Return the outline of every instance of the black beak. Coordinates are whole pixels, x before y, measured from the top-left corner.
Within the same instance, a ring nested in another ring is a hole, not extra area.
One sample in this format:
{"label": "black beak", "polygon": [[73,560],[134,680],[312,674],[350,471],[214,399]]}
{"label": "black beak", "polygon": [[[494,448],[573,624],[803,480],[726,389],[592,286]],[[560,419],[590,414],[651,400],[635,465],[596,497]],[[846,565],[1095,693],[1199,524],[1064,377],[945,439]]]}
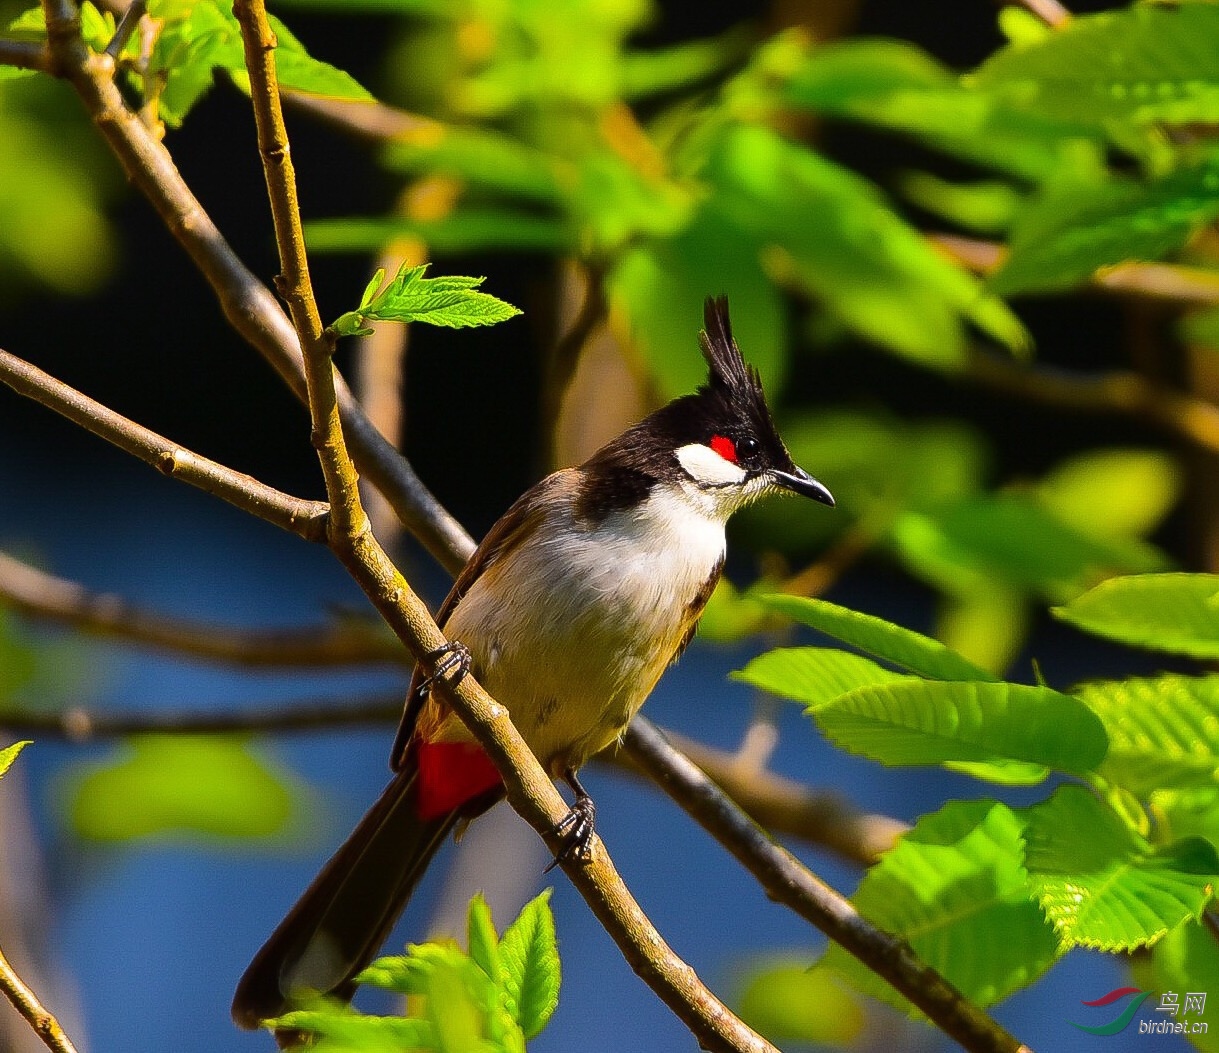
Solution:
{"label": "black beak", "polygon": [[835,501],[829,490],[805,471],[794,465],[790,472],[776,469],[769,470],[771,479],[776,485],[799,495],[811,498],[831,507],[835,506]]}

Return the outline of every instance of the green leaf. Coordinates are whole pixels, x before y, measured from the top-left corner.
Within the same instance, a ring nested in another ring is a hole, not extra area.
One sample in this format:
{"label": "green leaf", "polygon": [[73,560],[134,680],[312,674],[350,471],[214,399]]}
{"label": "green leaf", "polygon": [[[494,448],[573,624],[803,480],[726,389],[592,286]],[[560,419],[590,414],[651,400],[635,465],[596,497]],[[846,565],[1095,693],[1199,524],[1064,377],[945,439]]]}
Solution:
{"label": "green leaf", "polygon": [[940,601],[937,613],[935,636],[948,646],[980,667],[999,673],[1008,668],[1016,658],[1027,634],[1030,618],[1030,605],[1023,591],[996,577],[981,576],[964,587],[946,590]]}
{"label": "green leaf", "polygon": [[[171,128],[180,125],[191,108],[211,88],[214,69],[224,69],[243,90],[249,91],[240,28],[226,0],[149,0],[148,14],[162,23],[149,60],[147,80],[158,85],[158,114]],[[372,101],[372,96],[347,73],[309,56],[302,45],[282,23],[272,15],[269,20],[277,39],[276,62],[280,85],[285,90],[355,101]]]}
{"label": "green leaf", "polygon": [[519,916],[502,935],[499,950],[503,971],[503,988],[507,997],[508,1009],[527,1039],[536,1036],[545,1026],[557,1006],[560,982],[560,966],[552,912],[549,906],[551,889],[547,889],[523,908]]}
{"label": "green leaf", "polygon": [[1130,260],[1159,260],[1177,251],[1199,230],[1219,215],[1219,155],[1212,153],[1201,162],[1147,183],[1115,176],[1098,185],[1066,186],[1051,183],[1044,194],[1019,214],[1011,230],[1010,252],[1004,263],[987,281],[991,289],[1004,296],[1067,289],[1091,277],[1100,268]]}
{"label": "green leaf", "polygon": [[[1106,756],[1107,740],[1101,721],[1080,701],[1047,688],[1005,683],[969,683],[911,680],[858,689],[809,711],[824,733],[840,746],[891,766],[966,762],[972,765],[1014,761],[1076,774],[1092,772]],[[1032,767],[1012,768],[1000,765],[1001,781],[1036,781]],[[987,767],[966,769],[986,777]]]}
{"label": "green leaf", "polygon": [[378,294],[368,301],[366,292],[360,307],[341,316],[329,327],[336,336],[358,335],[364,331],[363,321],[425,322],[436,325],[455,328],[494,324],[520,314],[520,310],[476,288],[486,279],[461,276],[423,277],[428,265],[411,266],[404,262],[393,280]]}
{"label": "green leaf", "polygon": [[746,1023],[773,1042],[797,1042],[848,1048],[857,1042],[865,1026],[865,1014],[858,1001],[829,970],[797,960],[784,958],[767,962],[752,970],[738,999],[738,1013]]}
{"label": "green leaf", "polygon": [[438,1048],[434,1024],[422,1019],[387,1016],[366,1016],[344,1006],[326,1009],[305,1009],[289,1012],[280,1017],[262,1022],[267,1030],[301,1031],[322,1038],[323,1042],[315,1048],[322,1050],[377,1053],[388,1049],[434,1050]]}
{"label": "green leaf", "polygon": [[436,1037],[434,1048],[439,1053],[493,1053],[494,1047],[483,1040],[485,1015],[478,996],[471,988],[469,970],[447,961],[439,961],[429,973],[425,995],[426,999],[424,1010]]}
{"label": "green leaf", "polygon": [[[852,900],[863,915],[878,926],[905,938],[922,959],[974,1001],[985,1006],[1034,981],[1052,965],[1059,953],[1054,935],[1037,904],[1031,900],[1022,861],[1023,818],[1009,807],[993,800],[951,802],[938,812],[924,817],[867,873]],[[836,945],[831,946],[825,961],[862,989],[896,1003],[906,1005],[895,992]]]}
{"label": "green leaf", "polygon": [[1191,677],[1179,675],[1163,675],[1156,677],[1085,683],[1072,692],[1093,710],[1104,723],[1111,746],[1100,772],[1105,778],[1143,797],[1159,787],[1214,786],[1219,778],[1219,676]]}
{"label": "green leaf", "polygon": [[890,671],[863,657],[848,652],[828,648],[803,647],[774,649],[753,659],[744,668],[729,674],[733,679],[752,684],[779,696],[795,700],[814,707],[863,686],[888,683],[912,678]]}
{"label": "green leaf", "polygon": [[1066,604],[1052,610],[1056,616],[1088,632],[1131,645],[1203,659],[1219,659],[1219,575],[1166,573],[1126,576],[1106,581]]}
{"label": "green leaf", "polygon": [[994,675],[976,666],[935,640],[876,617],[842,607],[824,600],[773,594],[758,597],[758,602],[764,606],[859,649],[875,657],[922,676],[940,680],[965,680],[996,681]]}
{"label": "green leaf", "polygon": [[965,361],[967,319],[1013,350],[1024,350],[1028,341],[1022,326],[999,299],[988,294],[977,280],[939,254],[888,207],[874,187],[855,174],[758,126],[735,126],[725,131],[711,153],[706,175],[719,191],[717,203],[738,226],[769,246],[762,261],[773,279],[791,282],[811,293],[841,324],[915,361],[939,368],[959,368]]}
{"label": "green leaf", "polygon": [[499,941],[493,923],[489,906],[481,893],[476,893],[471,899],[468,910],[468,943],[469,955],[495,984],[501,983],[502,971],[498,946]]}
{"label": "green leaf", "polygon": [[1008,46],[990,57],[968,81],[1017,109],[1075,123],[1083,130],[1092,127],[1112,127],[1127,121],[1135,124],[1209,122],[1219,120],[1219,70],[1214,57],[1219,45],[1219,8],[1205,3],[1166,5],[1143,3],[1118,11],[1073,17],[1064,27],[1034,43]]}
{"label": "green leaf", "polygon": [[[1197,1022],[1209,1023],[1207,1010],[1191,1012],[1186,1003],[1186,993],[1203,992],[1209,994],[1219,988],[1219,942],[1206,924],[1190,921],[1178,926],[1155,944],[1149,955],[1135,956],[1130,960],[1135,982],[1140,986],[1153,991],[1178,993],[1183,1013],[1180,1021],[1190,1026]],[[1208,1029],[1204,1032],[1187,1031],[1185,1036],[1195,1047],[1208,1053],[1219,1053],[1219,1034]]]}
{"label": "green leaf", "polygon": [[1038,482],[1035,491],[1039,502],[1063,522],[1082,533],[1098,537],[1134,538],[1144,536],[1154,530],[1177,501],[1182,487],[1182,473],[1175,460],[1159,450],[1107,448],[1087,451],[1062,461]]}
{"label": "green leaf", "polygon": [[[647,364],[665,398],[690,392],[705,380],[706,370],[693,336],[702,325],[704,300],[708,294],[728,294],[735,337],[748,361],[757,367],[772,398],[781,387],[786,369],[786,317],[780,293],[761,267],[759,242],[727,219],[712,202],[700,209],[686,226],[672,237],[651,239],[623,253],[605,279],[611,307],[611,319],[620,319],[627,338]],[[734,260],[731,269],[722,266],[725,257]]]}
{"label": "green leaf", "polygon": [[253,755],[243,739],[213,736],[146,735],[130,740],[115,762],[91,765],[73,781],[68,810],[72,826],[80,836],[101,841],[121,841],[177,834],[222,838],[262,838],[286,833],[294,814],[293,796],[301,789],[290,784],[283,773],[275,772]]}
{"label": "green leaf", "polygon": [[6,773],[22,750],[27,746],[32,745],[32,740],[22,740],[0,750],[0,779]]}
{"label": "green leaf", "polygon": [[313,220],[305,223],[305,236],[309,250],[320,252],[378,252],[393,240],[408,237],[419,238],[436,255],[447,255],[508,249],[556,253],[572,250],[572,240],[566,226],[556,219],[502,209],[463,207],[454,213],[434,219],[416,219],[404,217],[356,217]]}
{"label": "green leaf", "polygon": [[1026,196],[1007,183],[992,181],[978,181],[970,183],[954,183],[925,172],[910,172],[900,179],[900,190],[905,197],[920,207],[964,228],[984,234],[997,234],[1005,232],[1011,224]]}
{"label": "green leaf", "polygon": [[1212,897],[1219,874],[1219,857],[1209,842],[1193,837],[1156,850],[1093,794],[1081,787],[1067,785],[1059,787],[1050,799],[1028,810],[1025,859],[1032,885],[1064,948],[1077,944],[1112,951],[1129,951],[1155,942],[1186,919],[1197,919]]}

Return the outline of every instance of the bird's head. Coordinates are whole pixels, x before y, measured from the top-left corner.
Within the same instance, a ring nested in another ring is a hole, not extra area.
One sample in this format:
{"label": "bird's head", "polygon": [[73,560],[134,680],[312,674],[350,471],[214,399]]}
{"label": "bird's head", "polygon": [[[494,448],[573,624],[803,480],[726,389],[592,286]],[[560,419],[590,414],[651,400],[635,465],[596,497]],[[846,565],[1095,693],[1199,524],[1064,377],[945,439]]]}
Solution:
{"label": "bird's head", "polygon": [[589,496],[602,512],[642,500],[659,485],[680,490],[713,517],[723,519],[768,493],[790,492],[833,506],[834,500],[828,489],[794,463],[774,424],[757,371],[746,364],[731,332],[726,296],[705,301],[705,328],[698,336],[709,370],[707,381],[696,392],[678,398],[648,416],[601,449],[583,466],[590,479]]}

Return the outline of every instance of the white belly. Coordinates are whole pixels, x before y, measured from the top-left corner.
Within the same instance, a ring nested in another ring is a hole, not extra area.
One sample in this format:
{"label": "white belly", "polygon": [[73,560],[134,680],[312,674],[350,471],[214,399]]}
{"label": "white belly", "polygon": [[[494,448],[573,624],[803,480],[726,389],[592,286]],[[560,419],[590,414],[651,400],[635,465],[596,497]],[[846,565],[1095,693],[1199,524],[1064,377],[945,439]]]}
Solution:
{"label": "white belly", "polygon": [[[459,603],[446,624],[446,635],[467,644],[474,657],[474,672],[488,691],[508,708],[517,727],[541,761],[558,775],[564,767],[577,766],[618,737],[678,650],[699,609],[698,598],[724,558],[724,523],[694,512],[686,500],[651,498],[636,510],[612,513],[594,529],[580,528],[565,509],[553,512],[568,521],[547,524],[506,558],[488,568]],[[454,718],[445,724],[444,738],[464,738],[464,730]],[[565,538],[561,547],[544,539]]]}

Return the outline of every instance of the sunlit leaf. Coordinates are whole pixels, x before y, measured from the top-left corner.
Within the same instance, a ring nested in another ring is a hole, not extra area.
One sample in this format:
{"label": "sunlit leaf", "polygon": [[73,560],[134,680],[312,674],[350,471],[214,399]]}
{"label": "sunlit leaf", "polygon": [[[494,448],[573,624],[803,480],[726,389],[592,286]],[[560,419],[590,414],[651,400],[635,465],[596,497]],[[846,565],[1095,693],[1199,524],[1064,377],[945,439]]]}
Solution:
{"label": "sunlit leaf", "polygon": [[940,600],[936,624],[936,638],[980,667],[1001,675],[1015,659],[1024,640],[1030,617],[1030,606],[1022,590],[994,577],[984,577],[964,589],[947,590]]}
{"label": "sunlit leaf", "polygon": [[73,829],[81,836],[100,841],[119,841],[176,834],[224,838],[262,838],[284,833],[294,813],[292,785],[257,758],[243,741],[237,738],[150,735],[132,739],[116,762],[94,765],[74,780],[68,810]]}
{"label": "sunlit leaf", "polygon": [[1065,947],[1078,944],[1110,951],[1129,950],[1150,944],[1187,919],[1197,919],[1212,896],[1219,877],[1219,857],[1210,843],[1194,837],[1157,849],[1123,823],[1100,799],[1080,786],[1063,785],[1047,801],[1028,810],[1025,857],[1030,879],[1041,903]]}
{"label": "sunlit leaf", "polygon": [[742,669],[731,674],[732,678],[813,707],[863,686],[887,683],[911,678],[891,671],[862,656],[830,648],[801,647],[775,649],[753,659]]}
{"label": "sunlit leaf", "polygon": [[717,202],[739,227],[771,246],[762,259],[772,278],[804,287],[843,325],[918,362],[940,368],[955,368],[965,363],[965,321],[970,321],[1013,349],[1023,349],[1028,341],[1022,326],[999,299],[986,293],[976,279],[945,259],[888,207],[874,187],[855,174],[759,126],[740,126],[726,130],[712,151],[706,174],[718,190]]}
{"label": "sunlit leaf", "polygon": [[1200,163],[1146,183],[1114,176],[1102,184],[1075,187],[1054,185],[1019,214],[1011,230],[1010,253],[1001,267],[989,278],[989,287],[1003,295],[1067,289],[1090,277],[1097,269],[1130,260],[1159,260],[1181,248],[1193,234],[1219,216],[1219,156],[1212,154]]}
{"label": "sunlit leaf", "polygon": [[503,933],[499,947],[503,971],[503,985],[509,1010],[527,1038],[532,1038],[542,1030],[553,1014],[558,1002],[560,982],[560,966],[553,917],[549,904],[551,890],[547,889],[523,908],[519,916]]}
{"label": "sunlit leaf", "polygon": [[1125,576],[1106,581],[1064,605],[1053,609],[1056,616],[1086,631],[1128,644],[1205,659],[1219,658],[1219,575],[1167,573]]}
{"label": "sunlit leaf", "polygon": [[1163,675],[1155,677],[1084,683],[1072,692],[1096,712],[1106,727],[1111,747],[1100,772],[1105,778],[1142,796],[1160,787],[1213,786],[1219,782],[1219,676],[1190,677],[1179,675]]}
{"label": "sunlit leaf", "polygon": [[502,978],[502,968],[500,960],[498,935],[495,930],[488,904],[480,891],[471,898],[468,909],[467,935],[469,956],[484,972],[493,981],[498,984]]}
{"label": "sunlit leaf", "polygon": [[744,1021],[773,1042],[797,1042],[836,1046],[849,1046],[858,1039],[865,1025],[865,1015],[858,1001],[829,970],[822,967],[810,968],[808,962],[790,959],[766,962],[751,971],[738,1000],[738,1013]]}
{"label": "sunlit leaf", "polygon": [[477,290],[485,279],[460,276],[423,277],[428,265],[413,266],[403,263],[394,279],[379,293],[355,310],[342,315],[329,327],[336,337],[364,334],[366,321],[422,322],[452,328],[495,324],[520,314],[520,310],[494,296]]}
{"label": "sunlit leaf", "polygon": [[883,660],[914,673],[940,680],[965,680],[996,681],[994,675],[976,666],[935,640],[882,619],[819,599],[773,594],[757,598],[762,605]]}
{"label": "sunlit leaf", "polygon": [[319,1038],[318,1048],[336,1053],[341,1049],[345,1053],[375,1053],[389,1049],[407,1049],[434,1050],[438,1048],[435,1030],[431,1022],[422,1019],[386,1016],[366,1016],[348,1008],[336,1006],[328,1009],[304,1009],[292,1011],[263,1023],[267,1029],[306,1033]]}
{"label": "sunlit leaf", "polygon": [[448,215],[433,219],[415,219],[397,216],[336,218],[314,220],[305,224],[305,236],[309,250],[321,252],[378,252],[393,240],[404,237],[418,237],[436,256],[505,249],[556,253],[571,249],[571,236],[565,225],[558,220],[507,210],[464,207]]}
{"label": "sunlit leaf", "polygon": [[0,779],[7,772],[23,749],[32,744],[32,740],[22,740],[4,748],[0,749]]}
{"label": "sunlit leaf", "polygon": [[1212,122],[1219,118],[1219,70],[1213,58],[1219,45],[1219,7],[1201,2],[1178,5],[1142,3],[1121,10],[1074,17],[1060,30],[1028,44],[1014,44],[997,52],[974,73],[970,82],[1021,109],[1079,123],[1083,128],[1121,121],[1144,123]]}
{"label": "sunlit leaf", "polygon": [[1177,501],[1182,483],[1182,473],[1174,460],[1162,452],[1151,450],[1108,448],[1078,454],[1061,462],[1041,479],[1036,486],[1037,497],[1058,519],[1085,534],[1103,537],[1141,537],[1152,531]]}
{"label": "sunlit leaf", "polygon": [[[969,999],[988,1005],[1036,979],[1052,965],[1058,954],[1054,933],[1030,895],[1022,862],[1023,818],[1007,806],[991,800],[951,802],[938,812],[924,817],[867,873],[852,900],[863,915],[882,928],[904,937],[923,961],[947,978]],[[825,960],[863,989],[897,1004],[905,1004],[895,992],[834,944]]]}
{"label": "sunlit leaf", "polygon": [[[1190,993],[1209,993],[1219,989],[1219,944],[1212,929],[1203,922],[1187,921],[1170,932],[1155,944],[1149,955],[1132,956],[1130,960],[1134,981],[1141,987],[1156,992],[1173,992],[1179,995],[1179,1004],[1184,1011],[1181,1021],[1189,1026],[1200,1020],[1207,1024],[1208,1009],[1189,1011],[1186,995]],[[1185,1037],[1198,1049],[1208,1053],[1219,1053],[1219,1033],[1211,1032],[1208,1027],[1202,1031],[1187,1031]],[[1204,996],[1203,1007],[1210,1001]]]}
{"label": "sunlit leaf", "polygon": [[966,764],[965,770],[984,777],[994,762],[1019,761],[1022,767],[997,769],[1002,781],[1033,782],[1038,774],[1030,765],[1083,775],[1095,769],[1104,758],[1108,741],[1100,720],[1079,700],[1044,687],[1004,683],[906,680],[861,688],[809,710],[822,731],[839,746],[889,765]]}
{"label": "sunlit leaf", "polygon": [[899,187],[904,196],[921,207],[961,227],[984,234],[996,234],[1006,231],[1025,199],[1025,195],[1006,182],[982,181],[967,184],[950,182],[925,172],[911,172],[902,177]]}

